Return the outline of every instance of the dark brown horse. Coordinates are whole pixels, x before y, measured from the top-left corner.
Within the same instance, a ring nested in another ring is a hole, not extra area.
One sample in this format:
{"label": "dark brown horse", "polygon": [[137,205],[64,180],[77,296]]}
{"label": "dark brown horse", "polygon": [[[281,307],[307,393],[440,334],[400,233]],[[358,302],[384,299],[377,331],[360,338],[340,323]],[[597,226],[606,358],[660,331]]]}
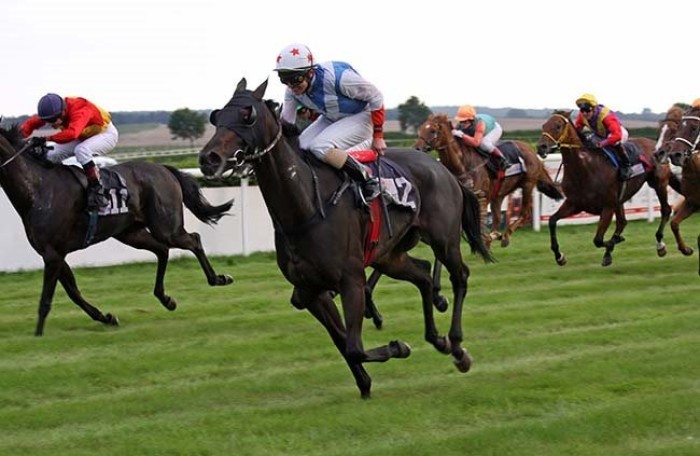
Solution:
{"label": "dark brown horse", "polygon": [[[528,144],[522,141],[507,141],[515,146],[519,157],[518,170],[512,173],[508,172],[498,193],[488,201],[492,216],[491,232],[487,243],[495,239],[500,239],[502,248],[509,245],[512,234],[532,216],[532,192],[535,187],[550,198],[560,200],[563,196],[549,175],[544,165],[535,152]],[[453,127],[447,114],[431,114],[418,130],[419,137],[414,146],[423,150],[433,149],[437,151],[441,161],[463,184],[472,189],[482,198],[481,214],[484,218],[488,209],[486,195],[491,195],[495,180],[495,174],[486,167],[489,158],[475,149],[455,139],[451,132]],[[520,188],[522,192],[522,209],[518,218],[508,225],[504,233],[499,233],[503,198]]]}
{"label": "dark brown horse", "polygon": [[[549,220],[551,248],[558,265],[566,264],[567,259],[560,250],[556,234],[556,225],[559,220],[579,213],[583,211],[600,216],[594,240],[594,246],[605,249],[602,265],[607,266],[612,263],[612,252],[616,244],[624,241],[622,233],[627,223],[623,203],[637,193],[645,182],[655,190],[661,206],[661,223],[656,233],[657,243],[662,239],[663,228],[669,219],[671,209],[668,203],[667,187],[672,174],[668,165],[657,165],[648,170],[653,165],[654,141],[647,138],[632,138],[628,140],[639,147],[645,160],[645,171],[623,182],[618,177],[618,171],[602,151],[588,149],[577,132],[571,119],[571,111],[555,111],[542,127],[542,134],[537,144],[538,154],[543,157],[554,151],[561,151],[564,171],[562,186],[566,199]],[[604,236],[612,220],[613,213],[616,218],[615,231],[609,240],[605,241]]]}
{"label": "dark brown horse", "polygon": [[[70,252],[84,249],[89,220],[86,210],[85,190],[68,166],[45,164],[30,153],[30,143],[23,140],[18,127],[14,125],[10,129],[0,128],[0,183],[22,220],[29,242],[44,261],[44,276],[35,335],[42,335],[46,319],[49,313],[57,282],[61,283],[70,299],[93,319],[108,325],[118,326],[118,319],[111,313],[104,314],[85,300],[79,290],[73,273],[65,258]],[[183,203],[201,221],[212,224],[231,208],[232,202],[212,207],[202,195],[195,179],[171,167],[136,161],[110,167],[125,179],[129,195],[126,213],[98,217],[91,245],[112,237],[132,247],[152,251],[158,259],[154,294],[166,309],[175,310],[176,300],[164,293],[164,279],[170,248],[189,250],[197,257],[210,285],[227,285],[233,281],[229,275],[216,275],[204,252],[198,234],[186,232],[183,226]]]}
{"label": "dark brown horse", "polygon": [[[229,102],[220,110],[212,112],[211,120],[216,126],[215,134],[200,152],[200,168],[206,176],[218,176],[242,161],[252,163],[260,189],[275,227],[277,263],[284,276],[294,286],[291,301],[296,308],[308,310],[325,328],[350,369],[363,398],[370,397],[371,379],[362,364],[369,362],[379,362],[410,356],[410,347],[403,341],[393,341],[381,347],[365,349],[362,342],[362,325],[365,306],[365,280],[364,246],[369,227],[369,212],[358,206],[354,184],[348,178],[329,166],[316,161],[298,149],[297,137],[285,134],[272,100],[262,100],[267,86],[267,80],[253,91],[247,89],[246,80],[242,78]],[[481,240],[477,199],[472,193],[461,187],[455,178],[435,160],[423,153],[408,149],[388,149],[385,158],[391,160],[410,175],[410,186],[404,184],[403,189],[414,188],[417,198],[415,210],[389,205],[388,210],[392,234],[382,230],[371,266],[390,277],[411,282],[420,290],[424,320],[424,338],[441,353],[451,354],[458,369],[464,373],[470,368],[471,358],[462,345],[462,312],[470,269],[463,262],[460,248],[461,234],[465,235],[472,248],[488,260],[491,256]],[[449,271],[453,290],[452,318],[448,336],[439,335],[435,324],[432,305],[433,285],[429,262],[410,257],[407,252],[421,240],[429,244],[435,255]],[[333,291],[341,296],[343,319],[331,297]]]}
{"label": "dark brown horse", "polygon": [[[680,233],[680,223],[694,213],[700,210],[700,155],[697,148],[700,141],[700,108],[690,108],[682,117],[681,122],[672,140],[668,142],[656,152],[657,159],[663,162],[668,156],[673,164],[682,167],[681,193],[686,197],[676,208],[674,216],[671,222],[671,229],[674,234],[678,248],[685,256],[693,255],[693,249],[685,243]],[[700,235],[697,241],[700,250]]]}

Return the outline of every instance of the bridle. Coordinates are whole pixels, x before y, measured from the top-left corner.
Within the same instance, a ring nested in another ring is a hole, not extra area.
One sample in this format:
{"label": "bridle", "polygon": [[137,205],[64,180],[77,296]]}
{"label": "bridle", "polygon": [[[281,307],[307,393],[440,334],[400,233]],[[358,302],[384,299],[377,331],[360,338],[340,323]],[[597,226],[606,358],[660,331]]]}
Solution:
{"label": "bridle", "polygon": [[[564,140],[570,138],[572,129],[570,128],[564,128],[564,130],[558,138],[554,138],[549,132],[543,131],[540,136],[550,140],[553,144],[551,147],[552,150],[559,150],[563,148],[572,149],[580,148],[581,146],[580,142],[576,143],[564,142]],[[570,126],[571,122],[570,119],[563,115],[556,113],[552,116],[561,118],[564,122],[566,126]]]}
{"label": "bridle", "polygon": [[[676,136],[673,140],[681,143],[687,146],[689,148],[683,152],[684,157],[691,155],[695,151],[697,146],[700,141],[700,125],[699,125],[695,139],[692,141],[682,137]],[[694,121],[700,123],[700,117],[696,116],[682,116],[682,123],[686,121]]]}
{"label": "bridle", "polygon": [[31,147],[33,147],[32,146],[31,142],[28,142],[14,154],[4,162],[0,164],[0,168],[4,167],[10,163],[16,158]]}

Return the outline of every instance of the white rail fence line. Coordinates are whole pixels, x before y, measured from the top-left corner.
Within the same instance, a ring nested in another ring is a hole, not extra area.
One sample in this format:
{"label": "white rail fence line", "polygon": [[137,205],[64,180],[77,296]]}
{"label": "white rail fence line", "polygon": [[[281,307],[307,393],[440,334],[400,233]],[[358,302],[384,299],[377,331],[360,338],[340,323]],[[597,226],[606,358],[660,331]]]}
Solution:
{"label": "white rail fence line", "polygon": [[[240,187],[203,188],[203,194],[213,204],[220,204],[232,198],[235,202],[229,215],[221,219],[218,225],[211,227],[195,218],[189,211],[185,209],[185,226],[188,231],[196,231],[201,235],[204,248],[208,255],[247,255],[254,252],[274,250],[274,232],[272,223],[258,186],[248,186],[248,179],[242,179]],[[3,222],[0,226],[0,271],[30,270],[43,268],[41,257],[32,249],[26,237],[21,220],[3,190],[0,194],[0,216]],[[80,251],[71,253],[66,260],[73,266],[101,266],[135,262],[155,262],[155,256],[147,251],[137,250],[111,239]],[[659,205],[654,192],[646,186],[625,205],[628,218],[653,220],[659,216]],[[561,204],[550,199],[535,190],[533,227],[537,232]],[[581,214],[558,222],[561,224],[574,223],[596,223],[599,217],[586,214]],[[554,178],[559,166],[559,158],[553,157],[546,160],[547,167]],[[504,202],[503,210],[508,213],[513,202],[520,196],[516,193]],[[191,254],[185,251],[171,250],[171,258]],[[680,195],[670,190],[672,204],[679,199]],[[201,174],[198,169],[184,170],[196,176]]]}

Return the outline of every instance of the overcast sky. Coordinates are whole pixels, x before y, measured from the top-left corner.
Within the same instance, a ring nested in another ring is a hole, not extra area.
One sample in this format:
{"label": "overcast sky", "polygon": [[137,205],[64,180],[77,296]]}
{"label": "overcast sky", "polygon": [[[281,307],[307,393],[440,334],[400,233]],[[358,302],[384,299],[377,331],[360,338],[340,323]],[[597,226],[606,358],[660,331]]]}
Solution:
{"label": "overcast sky", "polygon": [[593,92],[601,102],[621,112],[664,111],[677,100],[689,103],[700,95],[700,66],[695,29],[700,10],[700,2],[617,1],[517,0],[400,2],[376,0],[283,0],[114,0],[3,0],[0,9],[0,58],[2,62],[0,115],[11,116],[35,113],[38,98],[48,92],[86,97],[111,111],[210,109],[224,105],[243,76],[253,88],[270,77],[266,97],[281,101],[284,89],[272,71],[279,51],[286,45],[298,41],[308,45],[318,61],[341,60],[349,63],[383,92],[386,108],[395,108],[413,95],[429,106],[471,104],[496,108],[574,108],[574,101],[582,92]]}

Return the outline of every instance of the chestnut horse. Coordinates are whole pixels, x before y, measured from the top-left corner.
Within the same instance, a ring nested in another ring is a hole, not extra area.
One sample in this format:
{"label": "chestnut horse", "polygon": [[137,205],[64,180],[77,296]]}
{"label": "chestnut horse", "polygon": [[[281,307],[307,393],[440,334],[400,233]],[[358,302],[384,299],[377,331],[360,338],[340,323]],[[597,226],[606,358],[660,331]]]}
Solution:
{"label": "chestnut horse", "polygon": [[[285,132],[274,102],[263,99],[267,86],[267,80],[253,90],[247,89],[247,81],[242,78],[228,103],[221,109],[213,111],[210,119],[216,127],[215,133],[199,153],[200,168],[205,176],[218,177],[241,161],[251,163],[274,226],[277,263],[283,275],[293,286],[291,302],[296,308],[308,310],[326,330],[351,371],[362,398],[370,397],[371,379],[363,364],[409,357],[411,350],[405,342],[397,340],[367,350],[362,346],[362,326],[365,303],[365,241],[370,228],[370,214],[358,203],[356,183],[334,168],[311,158],[309,153],[299,149],[298,138]],[[471,367],[471,357],[462,345],[462,311],[467,292],[469,270],[461,255],[461,240],[464,235],[473,250],[487,260],[493,260],[481,238],[478,201],[472,192],[460,186],[456,179],[434,159],[416,150],[389,148],[384,158],[406,171],[410,178],[392,182],[407,196],[415,191],[415,210],[391,204],[386,207],[392,230],[382,230],[370,266],[393,278],[412,282],[420,290],[424,325],[424,338],[442,354],[451,354],[456,367],[463,373]],[[433,313],[433,284],[429,262],[409,256],[408,252],[422,240],[429,244],[434,254],[449,272],[453,291],[453,302],[449,333],[443,336],[438,332]],[[339,294],[342,306],[342,317],[331,296],[332,291]]]}
{"label": "chestnut horse", "polygon": [[[532,192],[535,187],[550,198],[560,200],[563,196],[551,178],[543,163],[529,145],[522,141],[507,141],[514,145],[522,162],[515,165],[520,169],[516,172],[508,172],[498,193],[488,200],[492,216],[491,232],[487,240],[488,245],[493,239],[500,239],[502,248],[509,245],[512,234],[532,216]],[[446,114],[430,114],[428,118],[420,127],[418,131],[419,137],[414,146],[425,151],[432,149],[437,151],[441,161],[463,184],[472,189],[481,197],[481,213],[484,224],[487,211],[487,195],[491,196],[496,176],[486,167],[490,157],[455,139],[451,132],[453,127],[450,120]],[[508,225],[504,233],[499,233],[502,203],[504,198],[519,188],[522,192],[522,209],[518,218]],[[498,145],[503,145],[503,141]]]}
{"label": "chestnut horse", "polygon": [[[644,163],[644,171],[623,182],[618,179],[618,171],[602,151],[587,148],[575,128],[571,118],[571,111],[556,110],[543,125],[541,136],[537,144],[538,154],[543,157],[554,151],[561,151],[564,173],[562,186],[566,199],[549,220],[549,226],[551,247],[557,264],[562,265],[566,264],[567,259],[560,249],[556,234],[556,225],[559,220],[579,213],[583,211],[600,216],[595,236],[593,242],[596,247],[605,248],[602,265],[609,266],[612,262],[612,255],[615,245],[624,241],[622,234],[627,223],[624,207],[624,203],[637,193],[645,182],[655,190],[661,206],[661,223],[656,233],[657,243],[662,237],[663,228],[669,219],[671,208],[668,203],[667,187],[672,174],[668,165],[661,164],[653,166],[654,141],[647,138],[630,138],[629,141],[641,149]],[[614,233],[609,240],[605,241],[604,236],[612,220],[613,213],[616,217],[616,225]]]}
{"label": "chestnut horse", "polygon": [[[693,249],[685,243],[680,233],[679,227],[681,222],[700,209],[700,154],[698,154],[697,146],[700,141],[700,108],[690,108],[683,116],[677,131],[672,140],[668,142],[656,152],[657,159],[664,160],[669,157],[673,164],[682,167],[681,193],[686,197],[675,209],[675,214],[671,222],[671,229],[674,234],[678,248],[685,256],[693,255]],[[700,250],[700,235],[697,241]]]}

